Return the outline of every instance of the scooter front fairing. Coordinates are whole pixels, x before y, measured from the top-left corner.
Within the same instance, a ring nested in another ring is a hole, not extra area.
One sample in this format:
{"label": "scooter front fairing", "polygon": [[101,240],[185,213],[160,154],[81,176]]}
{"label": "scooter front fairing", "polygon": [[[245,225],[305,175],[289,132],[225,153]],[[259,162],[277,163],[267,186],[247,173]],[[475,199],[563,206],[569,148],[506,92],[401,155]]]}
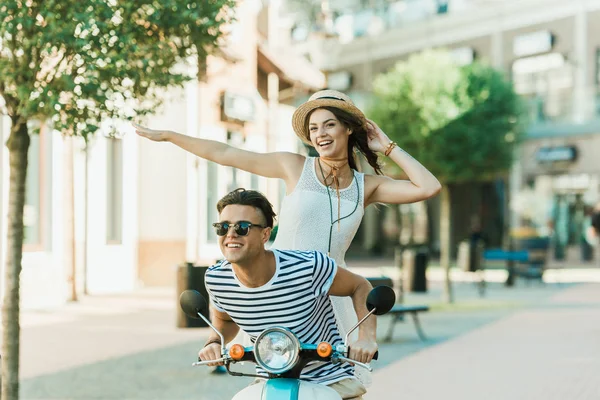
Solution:
{"label": "scooter front fairing", "polygon": [[245,388],[234,396],[232,400],[286,400],[290,399],[305,400],[341,400],[340,395],[334,390],[327,386],[288,378],[280,378],[278,379],[262,380]]}

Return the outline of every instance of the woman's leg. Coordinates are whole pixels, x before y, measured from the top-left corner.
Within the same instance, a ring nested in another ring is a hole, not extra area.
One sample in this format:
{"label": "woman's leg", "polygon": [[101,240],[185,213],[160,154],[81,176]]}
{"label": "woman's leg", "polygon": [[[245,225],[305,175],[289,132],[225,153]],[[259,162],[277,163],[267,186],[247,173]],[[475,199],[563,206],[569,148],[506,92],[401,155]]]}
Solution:
{"label": "woman's leg", "polygon": [[362,400],[362,395],[366,394],[366,389],[364,385],[356,379],[351,378],[347,378],[335,383],[328,386],[337,391],[340,396],[345,400]]}

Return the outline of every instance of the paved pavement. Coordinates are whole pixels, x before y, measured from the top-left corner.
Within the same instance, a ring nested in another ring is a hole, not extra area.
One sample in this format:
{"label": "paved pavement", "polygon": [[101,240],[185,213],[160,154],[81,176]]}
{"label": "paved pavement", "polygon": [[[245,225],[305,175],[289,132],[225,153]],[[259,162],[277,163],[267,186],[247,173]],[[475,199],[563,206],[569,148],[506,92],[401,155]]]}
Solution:
{"label": "paved pavement", "polygon": [[[505,288],[501,283],[491,283],[485,298],[480,298],[474,285],[469,282],[455,283],[456,305],[448,306],[440,302],[441,283],[433,279],[426,294],[408,293],[405,298],[407,303],[428,303],[433,309],[421,318],[428,340],[424,342],[419,341],[410,321],[397,325],[392,343],[381,343],[381,358],[375,365],[376,370],[366,399],[433,399],[441,397],[453,399],[600,399],[598,373],[600,369],[600,284],[519,284],[514,288]],[[57,310],[25,312],[22,319],[21,399],[67,399],[71,400],[104,399],[187,399],[210,400],[228,399],[252,379],[212,375],[208,368],[190,368],[199,347],[208,334],[207,328],[175,329],[176,294],[171,289],[142,290],[132,295],[88,297]],[[380,317],[379,334],[384,335],[390,318]]]}
{"label": "paved pavement", "polygon": [[521,311],[446,342],[411,355],[381,369],[375,374],[373,385],[365,399],[389,398],[393,387],[398,388],[400,394],[393,398],[418,399],[430,399],[445,398],[455,399],[568,400],[595,400],[600,399],[600,306],[600,284],[589,284],[569,288],[553,296],[546,302],[536,307]]}

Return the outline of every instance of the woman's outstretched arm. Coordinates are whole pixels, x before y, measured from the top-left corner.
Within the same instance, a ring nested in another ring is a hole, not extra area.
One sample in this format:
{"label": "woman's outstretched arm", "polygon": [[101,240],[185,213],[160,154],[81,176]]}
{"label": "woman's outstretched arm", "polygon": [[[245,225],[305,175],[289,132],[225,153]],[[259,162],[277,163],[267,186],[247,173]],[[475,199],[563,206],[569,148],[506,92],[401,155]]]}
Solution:
{"label": "woman's outstretched arm", "polygon": [[169,142],[199,157],[221,165],[234,167],[263,177],[283,179],[288,184],[296,181],[301,173],[304,157],[298,154],[286,152],[259,153],[241,149],[218,141],[193,137],[171,131],[150,129],[133,123],[133,125],[138,135],[157,142]]}

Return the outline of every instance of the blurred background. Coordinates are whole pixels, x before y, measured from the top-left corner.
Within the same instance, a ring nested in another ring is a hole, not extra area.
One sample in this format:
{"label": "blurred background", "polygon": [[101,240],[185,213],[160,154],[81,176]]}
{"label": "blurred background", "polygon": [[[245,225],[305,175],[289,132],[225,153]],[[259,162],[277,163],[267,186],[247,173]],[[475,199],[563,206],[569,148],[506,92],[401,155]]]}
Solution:
{"label": "blurred background", "polygon": [[[443,181],[450,189],[451,258],[460,268],[459,244],[477,232],[489,248],[506,248],[514,237],[549,238],[547,263],[591,268],[599,262],[585,234],[593,208],[599,201],[600,162],[596,154],[600,146],[600,24],[600,1],[526,0],[270,0],[237,1],[235,22],[230,25],[223,45],[207,59],[203,77],[159,93],[165,102],[158,112],[136,120],[152,128],[172,130],[194,136],[215,139],[260,152],[281,151],[311,153],[295,136],[290,123],[294,108],[319,89],[330,88],[346,92],[366,113],[378,104],[374,83],[380,75],[393,72],[395,66],[426,50],[444,51],[459,69],[479,62],[500,73],[519,97],[521,140],[511,150],[513,157],[509,167],[494,175],[473,173],[469,179]],[[195,158],[170,145],[140,140],[127,122],[116,122],[118,135],[100,132],[87,143],[77,141],[72,152],[50,124],[39,123],[40,134],[32,136],[28,168],[21,301],[24,308],[53,308],[84,294],[127,293],[143,287],[175,287],[178,264],[210,265],[221,256],[211,224],[217,220],[216,201],[236,187],[257,189],[268,195],[277,210],[285,193],[284,184]],[[440,252],[440,197],[427,202],[397,207],[369,207],[349,254],[350,260],[391,259],[397,246],[425,248],[434,263]],[[0,265],[5,269],[9,173],[7,148],[0,149]],[[4,144],[10,132],[9,116],[0,116],[0,138]],[[464,136],[451,145],[467,155],[469,138]],[[434,134],[415,148],[424,153],[438,140]],[[468,134],[485,136],[487,132],[473,127]],[[433,78],[423,73],[421,85]],[[66,202],[72,184],[73,202]],[[474,168],[466,160],[461,168]],[[404,135],[400,126],[393,135]]]}

